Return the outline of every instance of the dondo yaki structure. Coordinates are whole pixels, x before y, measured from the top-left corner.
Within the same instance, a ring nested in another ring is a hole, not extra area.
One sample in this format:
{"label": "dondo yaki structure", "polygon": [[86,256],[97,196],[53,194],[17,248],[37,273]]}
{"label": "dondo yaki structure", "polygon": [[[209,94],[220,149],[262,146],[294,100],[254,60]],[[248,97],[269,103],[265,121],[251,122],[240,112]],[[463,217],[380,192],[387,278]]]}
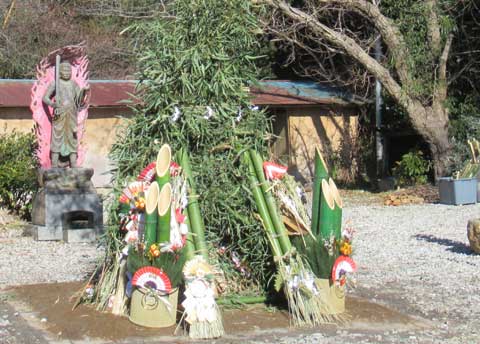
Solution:
{"label": "dondo yaki structure", "polygon": [[[225,294],[220,285],[226,281],[214,255],[213,244],[206,241],[201,199],[195,190],[195,182],[187,150],[173,152],[167,143],[158,150],[157,159],[144,168],[138,176],[124,187],[119,198],[116,233],[107,239],[107,256],[91,277],[79,300],[96,304],[98,310],[111,312],[120,316],[126,316],[135,324],[151,328],[172,327],[175,333],[188,333],[189,337],[199,339],[218,338],[225,334],[220,303],[235,296]],[[348,274],[357,270],[352,255],[353,230],[346,228],[342,230],[342,201],[334,182],[329,176],[328,169],[318,149],[315,158],[315,174],[312,201],[308,201],[305,191],[287,172],[287,168],[274,162],[264,160],[256,150],[244,150],[238,160],[246,172],[243,189],[255,201],[256,217],[269,246],[273,272],[270,294],[276,294],[279,305],[288,309],[291,325],[297,327],[344,322],[349,318],[345,310],[345,293]],[[266,301],[262,297],[251,298]]]}

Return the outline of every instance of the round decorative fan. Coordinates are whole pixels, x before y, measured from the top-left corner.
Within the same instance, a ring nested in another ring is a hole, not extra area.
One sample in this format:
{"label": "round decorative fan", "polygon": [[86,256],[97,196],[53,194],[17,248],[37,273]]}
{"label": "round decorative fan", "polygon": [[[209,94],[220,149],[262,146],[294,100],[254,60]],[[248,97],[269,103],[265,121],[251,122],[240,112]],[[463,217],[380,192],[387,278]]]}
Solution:
{"label": "round decorative fan", "polygon": [[[150,183],[154,181],[155,180],[156,170],[156,161],[155,161],[146,166],[140,173],[137,178],[137,181],[149,182]],[[176,176],[178,175],[181,168],[178,164],[172,161],[170,164],[170,175],[172,176]]]}
{"label": "round decorative fan", "polygon": [[122,203],[128,204],[129,202],[134,200],[140,193],[145,192],[148,188],[150,184],[150,183],[142,181],[135,181],[130,183],[129,183],[127,187],[122,191],[122,195],[120,196],[119,201]]}
{"label": "round decorative fan", "polygon": [[340,285],[344,285],[345,283],[345,277],[346,273],[356,272],[356,265],[354,261],[349,257],[345,256],[341,256],[336,259],[332,269],[332,273],[331,277],[334,282],[340,281]]}
{"label": "round decorative fan", "polygon": [[155,161],[148,165],[142,170],[137,178],[137,181],[152,182],[154,181],[156,170],[155,171],[156,163]]}
{"label": "round decorative fan", "polygon": [[146,266],[148,267],[143,267],[136,271],[133,277],[132,281],[132,285],[145,288],[149,288],[164,292],[170,292],[172,288],[170,280],[166,273],[159,269],[151,266]]}

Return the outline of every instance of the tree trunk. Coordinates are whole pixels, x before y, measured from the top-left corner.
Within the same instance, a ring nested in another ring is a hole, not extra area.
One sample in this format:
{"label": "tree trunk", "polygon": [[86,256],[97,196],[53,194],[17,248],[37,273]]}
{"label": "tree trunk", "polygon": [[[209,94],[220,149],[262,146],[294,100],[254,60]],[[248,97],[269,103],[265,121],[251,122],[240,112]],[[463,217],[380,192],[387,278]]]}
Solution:
{"label": "tree trunk", "polygon": [[419,102],[409,107],[408,112],[414,128],[422,136],[429,146],[433,162],[435,182],[437,182],[438,178],[446,176],[450,172],[450,168],[452,163],[451,157],[452,149],[452,145],[449,138],[449,122],[447,109],[442,105],[437,103],[429,107],[424,107]]}

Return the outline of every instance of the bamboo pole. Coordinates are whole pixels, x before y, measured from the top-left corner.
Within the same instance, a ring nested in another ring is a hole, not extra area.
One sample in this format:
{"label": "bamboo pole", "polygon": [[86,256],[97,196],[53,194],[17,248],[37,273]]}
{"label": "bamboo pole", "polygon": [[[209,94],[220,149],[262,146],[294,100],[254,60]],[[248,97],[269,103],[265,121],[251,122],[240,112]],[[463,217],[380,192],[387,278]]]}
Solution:
{"label": "bamboo pole", "polygon": [[263,161],[258,153],[254,150],[250,150],[250,156],[256,175],[258,182],[259,180],[260,185],[271,220],[279,243],[283,253],[284,254],[288,253],[291,249],[291,243],[288,237],[288,233],[282,220],[279,215],[276,203],[274,198],[271,193],[269,189],[269,184],[266,179],[264,174],[263,167]]}
{"label": "bamboo pole", "polygon": [[156,166],[155,165],[156,175],[156,180],[158,184],[160,191],[164,185],[170,181],[170,175],[171,153],[171,149],[168,144],[164,144],[160,149],[157,155]]}
{"label": "bamboo pole", "polygon": [[187,181],[188,190],[187,195],[188,201],[187,210],[190,221],[191,228],[197,254],[201,254],[208,262],[208,252],[205,239],[205,228],[199,205],[198,200],[198,196],[196,193],[189,159],[186,151],[180,151],[180,164],[183,170],[184,175]]}
{"label": "bamboo pole", "polygon": [[187,233],[185,246],[184,250],[186,257],[186,261],[193,259],[196,253],[196,250],[190,222],[189,216],[187,216],[185,221],[187,225],[188,229],[188,233]]}
{"label": "bamboo pole", "polygon": [[314,171],[315,175],[314,174],[313,192],[312,201],[311,230],[314,235],[318,235],[319,233],[320,202],[321,202],[322,187],[322,182],[324,179],[328,179],[328,168],[318,147],[316,147],[315,150]]}
{"label": "bamboo pole", "polygon": [[320,205],[319,234],[320,232],[321,237],[328,240],[332,234],[335,234],[335,226],[336,224],[334,207],[335,209],[335,202],[332,196],[328,182],[326,180],[322,180],[321,190],[322,190]]}
{"label": "bamboo pole", "polygon": [[148,189],[146,195],[145,220],[144,240],[147,250],[149,249],[150,245],[156,242],[157,238],[157,230],[158,214],[157,210],[159,191],[158,184],[155,182],[153,182]]}
{"label": "bamboo pole", "polygon": [[[189,229],[184,250],[186,255],[187,260],[193,259],[196,254],[201,254],[208,264],[208,253],[205,238],[205,229],[198,202],[198,197],[195,192],[190,163],[186,151],[182,150],[179,153],[180,161],[187,184],[188,188],[187,198],[188,196],[187,215],[186,222]],[[216,303],[213,310],[217,313],[214,321],[195,321],[189,324],[189,337],[196,339],[211,339],[223,336],[225,332],[223,326],[222,313]],[[209,287],[213,288],[213,284]]]}
{"label": "bamboo pole", "polygon": [[276,237],[276,233],[267,207],[266,202],[258,181],[254,165],[248,152],[243,153],[243,158],[248,169],[247,175],[253,195],[257,208],[259,214],[262,220],[262,223],[269,241],[272,251],[274,257],[282,257],[283,255],[281,247]]}
{"label": "bamboo pole", "polygon": [[158,199],[158,212],[157,235],[157,240],[159,243],[170,242],[170,231],[171,209],[171,201],[172,191],[171,184],[167,183],[161,188],[160,193]]}
{"label": "bamboo pole", "polygon": [[334,200],[335,204],[334,210],[335,220],[335,236],[338,241],[341,237],[342,219],[343,205],[343,201],[341,197],[337,187],[332,178],[329,178],[328,182],[329,184],[330,190]]}

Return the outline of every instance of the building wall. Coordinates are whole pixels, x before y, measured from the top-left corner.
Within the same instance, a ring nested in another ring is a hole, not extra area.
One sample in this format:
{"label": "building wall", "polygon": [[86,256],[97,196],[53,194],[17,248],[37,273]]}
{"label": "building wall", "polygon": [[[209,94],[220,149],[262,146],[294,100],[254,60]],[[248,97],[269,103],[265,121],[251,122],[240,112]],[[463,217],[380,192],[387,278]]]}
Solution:
{"label": "building wall", "polygon": [[[94,169],[94,175],[92,180],[96,188],[110,187],[111,176],[108,172],[110,168],[108,153],[112,145],[116,139],[116,132],[124,120],[118,117],[127,117],[131,115],[131,111],[127,107],[109,108],[90,108],[83,139],[86,144],[87,151],[83,167],[90,167]],[[33,131],[34,123],[30,110],[27,108],[0,108],[0,130],[9,132],[14,130],[24,133]]]}
{"label": "building wall", "polygon": [[358,140],[358,115],[355,108],[338,106],[311,106],[309,107],[294,107],[286,109],[287,123],[289,159],[289,167],[291,172],[302,181],[307,183],[312,180],[314,172],[313,164],[315,151],[315,147],[318,146],[331,170],[335,165],[335,181],[349,182],[356,173],[356,159]]}
{"label": "building wall", "polygon": [[[274,132],[279,136],[274,147],[274,152],[277,157],[289,162],[290,172],[304,182],[309,183],[313,176],[313,162],[315,146],[319,147],[330,166],[334,161],[336,166],[340,166],[335,172],[335,180],[347,181],[355,171],[355,159],[358,129],[358,118],[355,108],[348,107],[319,105],[319,106],[270,107],[275,120],[274,127]],[[84,141],[87,147],[86,159],[83,166],[94,168],[93,184],[98,188],[110,187],[111,176],[108,172],[111,168],[108,156],[111,147],[117,137],[116,133],[124,120],[118,117],[127,117],[132,114],[127,107],[115,107],[102,108],[96,107],[89,110]],[[27,132],[33,130],[33,122],[30,110],[26,108],[0,108],[0,130]]]}

